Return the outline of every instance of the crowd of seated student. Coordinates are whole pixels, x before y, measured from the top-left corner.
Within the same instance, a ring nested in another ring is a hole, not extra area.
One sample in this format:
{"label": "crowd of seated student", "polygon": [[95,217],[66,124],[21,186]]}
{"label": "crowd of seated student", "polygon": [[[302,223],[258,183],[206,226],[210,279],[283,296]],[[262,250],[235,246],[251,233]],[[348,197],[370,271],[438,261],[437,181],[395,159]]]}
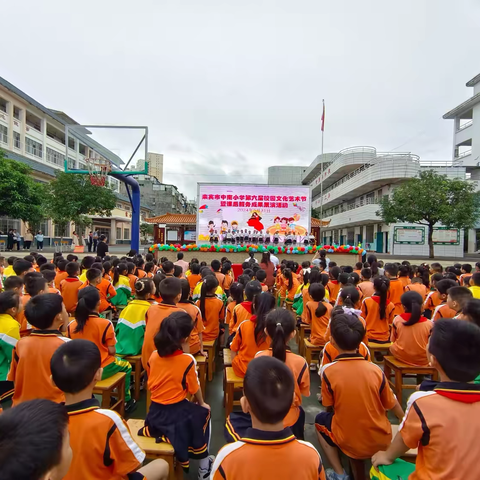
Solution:
{"label": "crowd of seated student", "polygon": [[[421,366],[432,365],[440,371],[441,384],[424,381],[419,391],[433,390],[439,397],[472,406],[475,415],[480,404],[480,385],[453,393],[453,381],[480,384],[479,342],[480,274],[466,264],[444,268],[438,263],[416,267],[409,264],[380,263],[372,255],[367,263],[340,267],[335,264],[284,261],[274,273],[276,281],[273,287],[265,283],[266,273],[251,257],[234,283],[231,264],[226,258],[201,266],[196,258],[183,267],[164,258],[158,267],[153,256],[126,258],[84,258],[81,265],[74,256],[66,259],[57,254],[52,264],[34,254],[27,259],[7,260],[13,274],[3,278],[4,293],[0,293],[0,401],[13,397],[13,407],[4,422],[11,422],[16,409],[39,397],[57,402],[65,402],[70,418],[70,442],[73,452],[72,466],[64,478],[99,478],[130,477],[167,478],[168,467],[159,461],[140,468],[145,457],[116,413],[99,408],[91,393],[96,382],[125,371],[127,412],[136,407],[130,396],[131,365],[119,356],[142,354],[142,362],[147,372],[152,404],[140,434],[171,441],[181,466],[188,468],[190,458],[200,459],[199,478],[230,478],[235,470],[253,478],[248,459],[256,459],[258,445],[282,444],[283,455],[304,456],[306,462],[289,477],[286,473],[297,463],[284,458],[279,478],[324,478],[342,480],[349,478],[340,463],[340,450],[356,460],[372,457],[374,466],[388,464],[403,453],[402,448],[424,445],[418,470],[430,474],[450,471],[443,464],[430,472],[438,435],[431,437],[432,448],[418,433],[418,418],[411,413],[412,404],[417,412],[427,400],[410,400],[402,429],[390,448],[391,428],[384,411],[391,409],[400,420],[404,415],[380,368],[371,363],[368,342],[391,343],[390,352],[403,363]],[[209,451],[210,411],[201,394],[193,355],[204,354],[202,341],[212,341],[231,347],[233,372],[244,379],[243,413],[233,412],[226,421],[226,439],[233,444],[221,450],[215,462]],[[321,365],[322,392],[319,399],[327,409],[315,419],[318,440],[333,470],[325,472],[313,445],[294,443],[304,437],[305,416],[301,398],[310,394],[309,370],[304,358],[290,352],[289,345],[301,320],[311,326],[310,342],[323,347]],[[465,332],[450,323],[467,325],[478,352],[467,346],[471,370],[463,374],[462,352],[439,352],[446,332],[461,339]],[[122,308],[115,328],[101,313],[116,312],[115,304]],[[58,469],[64,459],[59,456],[46,462],[48,471]],[[452,413],[451,420],[462,424],[454,433],[460,439],[466,423]],[[287,404],[272,393],[292,389]],[[448,358],[458,366],[448,373],[441,365]],[[84,441],[94,424],[97,428],[92,442]],[[1,414],[0,419],[0,448],[5,441]],[[274,470],[279,467],[269,458],[264,460]],[[231,335],[225,343],[225,323]],[[425,407],[439,410],[432,400]],[[108,435],[114,427],[119,435]],[[192,394],[197,403],[186,400]],[[308,469],[317,468],[314,477]]]}

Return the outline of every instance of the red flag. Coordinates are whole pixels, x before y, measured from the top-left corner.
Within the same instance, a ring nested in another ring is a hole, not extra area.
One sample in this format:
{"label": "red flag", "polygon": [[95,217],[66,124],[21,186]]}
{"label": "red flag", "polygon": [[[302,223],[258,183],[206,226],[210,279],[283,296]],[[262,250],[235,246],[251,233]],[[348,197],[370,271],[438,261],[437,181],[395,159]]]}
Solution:
{"label": "red flag", "polygon": [[322,123],[321,125],[321,129],[322,133],[324,131],[325,117],[325,104],[323,100],[323,110],[321,119]]}

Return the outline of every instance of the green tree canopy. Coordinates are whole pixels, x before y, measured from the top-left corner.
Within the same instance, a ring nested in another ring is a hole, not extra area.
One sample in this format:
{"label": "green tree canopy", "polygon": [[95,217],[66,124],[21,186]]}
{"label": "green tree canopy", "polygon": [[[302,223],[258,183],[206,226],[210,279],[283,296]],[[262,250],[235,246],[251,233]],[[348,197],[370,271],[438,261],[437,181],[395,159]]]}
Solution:
{"label": "green tree canopy", "polygon": [[464,229],[473,228],[480,217],[480,206],[479,197],[475,190],[475,183],[460,179],[450,179],[445,175],[441,175],[432,170],[424,170],[415,178],[410,179],[395,189],[391,197],[385,197],[380,203],[380,210],[376,213],[387,223],[403,222],[412,223],[428,226],[429,257],[434,259],[433,232],[434,226],[440,223],[446,227]]}
{"label": "green tree canopy", "polygon": [[109,216],[116,205],[116,198],[112,190],[108,187],[101,187],[92,185],[89,179],[88,175],[74,174],[68,174],[64,172],[57,172],[56,178],[49,184],[48,207],[48,213],[55,223],[62,226],[68,224],[71,220],[80,231],[78,233],[81,244],[83,229],[92,222],[86,215]]}
{"label": "green tree canopy", "polygon": [[0,215],[18,219],[28,223],[30,228],[36,229],[45,218],[45,203],[46,189],[44,184],[37,182],[31,177],[32,169],[28,166],[20,162],[8,159],[3,151],[0,149],[0,193]]}
{"label": "green tree canopy", "polygon": [[154,225],[149,223],[148,223],[144,222],[146,223],[141,223],[140,228],[140,232],[143,238],[145,243],[146,243],[148,239],[148,235],[153,235],[154,231]]}

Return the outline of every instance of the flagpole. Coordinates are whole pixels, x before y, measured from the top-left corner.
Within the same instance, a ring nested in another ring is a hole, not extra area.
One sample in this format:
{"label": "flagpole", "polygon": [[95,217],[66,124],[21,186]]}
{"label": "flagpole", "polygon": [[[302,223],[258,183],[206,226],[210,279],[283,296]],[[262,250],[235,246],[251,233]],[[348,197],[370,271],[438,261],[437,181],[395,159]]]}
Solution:
{"label": "flagpole", "polygon": [[323,218],[323,168],[324,164],[323,160],[324,148],[324,132],[325,110],[325,104],[322,98],[323,108],[322,112],[321,143],[321,170],[320,191],[321,195],[320,212],[319,243],[323,244],[322,230]]}

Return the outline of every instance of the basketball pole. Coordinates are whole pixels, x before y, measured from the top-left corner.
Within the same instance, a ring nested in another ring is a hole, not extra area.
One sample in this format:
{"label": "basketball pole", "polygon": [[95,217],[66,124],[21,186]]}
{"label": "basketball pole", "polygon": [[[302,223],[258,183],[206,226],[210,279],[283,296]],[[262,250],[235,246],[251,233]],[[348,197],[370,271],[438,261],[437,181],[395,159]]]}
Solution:
{"label": "basketball pole", "polygon": [[320,212],[319,243],[323,246],[322,228],[323,220],[323,173],[324,161],[323,157],[324,151],[324,127],[325,111],[325,107],[324,100],[322,100],[323,104],[322,122],[321,135],[321,168],[320,193],[321,195]]}

